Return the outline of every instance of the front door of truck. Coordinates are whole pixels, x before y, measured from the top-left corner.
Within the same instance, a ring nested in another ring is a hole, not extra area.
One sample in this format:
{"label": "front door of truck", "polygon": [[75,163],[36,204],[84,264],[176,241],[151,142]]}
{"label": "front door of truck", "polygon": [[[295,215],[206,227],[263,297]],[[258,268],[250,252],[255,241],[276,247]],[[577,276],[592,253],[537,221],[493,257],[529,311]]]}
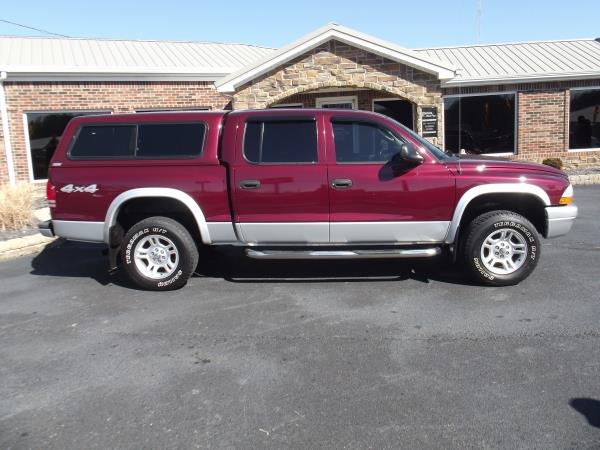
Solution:
{"label": "front door of truck", "polygon": [[330,112],[325,119],[327,128],[328,176],[330,194],[330,242],[335,243],[379,243],[383,244],[440,242],[445,238],[451,218],[454,201],[454,178],[445,166],[423,151],[424,161],[419,165],[394,165],[392,160],[401,150],[403,144],[419,147],[412,138],[392,122],[376,120]]}
{"label": "front door of truck", "polygon": [[274,243],[327,243],[329,239],[329,205],[323,133],[318,133],[318,129],[322,129],[322,114],[313,112],[289,111],[284,114],[272,112],[249,113],[239,118],[236,142],[236,157],[232,172],[233,207],[237,230],[244,242],[265,244]]}

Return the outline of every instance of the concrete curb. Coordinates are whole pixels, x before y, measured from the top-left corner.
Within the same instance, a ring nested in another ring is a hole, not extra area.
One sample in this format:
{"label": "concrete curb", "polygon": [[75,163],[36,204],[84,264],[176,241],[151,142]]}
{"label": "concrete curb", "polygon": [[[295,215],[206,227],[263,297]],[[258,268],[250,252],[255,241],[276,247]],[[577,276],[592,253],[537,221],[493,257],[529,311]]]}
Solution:
{"label": "concrete curb", "polygon": [[[0,261],[6,260],[25,255],[35,253],[42,250],[46,245],[54,241],[57,238],[51,238],[45,237],[38,233],[33,235],[10,239],[5,241],[0,241]],[[49,208],[45,207],[34,211],[33,214],[36,219],[40,221],[47,220],[50,218]]]}
{"label": "concrete curb", "polygon": [[56,238],[45,237],[40,234],[11,239],[0,242],[0,261],[35,253],[42,250],[48,244],[56,240]]}
{"label": "concrete curb", "polygon": [[600,172],[595,174],[579,175],[569,175],[569,179],[572,185],[595,185],[600,184]]}

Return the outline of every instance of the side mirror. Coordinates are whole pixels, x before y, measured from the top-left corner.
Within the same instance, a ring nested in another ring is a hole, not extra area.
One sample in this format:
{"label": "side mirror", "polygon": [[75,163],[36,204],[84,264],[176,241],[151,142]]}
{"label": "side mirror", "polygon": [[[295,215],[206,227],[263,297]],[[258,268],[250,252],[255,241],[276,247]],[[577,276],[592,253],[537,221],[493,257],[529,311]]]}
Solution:
{"label": "side mirror", "polygon": [[417,151],[415,147],[411,145],[403,144],[399,153],[394,156],[391,161],[393,165],[400,165],[413,164],[417,165],[424,162],[424,157]]}

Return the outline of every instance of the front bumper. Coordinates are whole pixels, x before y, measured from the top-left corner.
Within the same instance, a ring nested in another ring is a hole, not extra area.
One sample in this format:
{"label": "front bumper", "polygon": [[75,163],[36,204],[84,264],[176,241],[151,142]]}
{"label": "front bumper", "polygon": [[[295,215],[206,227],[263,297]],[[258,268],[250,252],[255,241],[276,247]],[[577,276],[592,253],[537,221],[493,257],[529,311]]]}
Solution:
{"label": "front bumper", "polygon": [[546,216],[547,228],[546,237],[551,238],[561,236],[567,234],[570,230],[578,213],[578,209],[576,205],[568,205],[564,206],[550,206],[545,208],[546,212]]}

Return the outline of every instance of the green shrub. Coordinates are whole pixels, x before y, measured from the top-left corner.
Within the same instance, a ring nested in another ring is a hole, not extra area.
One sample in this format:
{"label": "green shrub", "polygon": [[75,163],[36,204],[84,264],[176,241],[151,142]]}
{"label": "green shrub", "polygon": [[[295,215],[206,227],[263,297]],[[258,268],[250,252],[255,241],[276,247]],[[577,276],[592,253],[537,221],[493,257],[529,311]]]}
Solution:
{"label": "green shrub", "polygon": [[563,161],[559,158],[547,158],[542,161],[542,164],[550,166],[560,170],[562,170],[563,166]]}

